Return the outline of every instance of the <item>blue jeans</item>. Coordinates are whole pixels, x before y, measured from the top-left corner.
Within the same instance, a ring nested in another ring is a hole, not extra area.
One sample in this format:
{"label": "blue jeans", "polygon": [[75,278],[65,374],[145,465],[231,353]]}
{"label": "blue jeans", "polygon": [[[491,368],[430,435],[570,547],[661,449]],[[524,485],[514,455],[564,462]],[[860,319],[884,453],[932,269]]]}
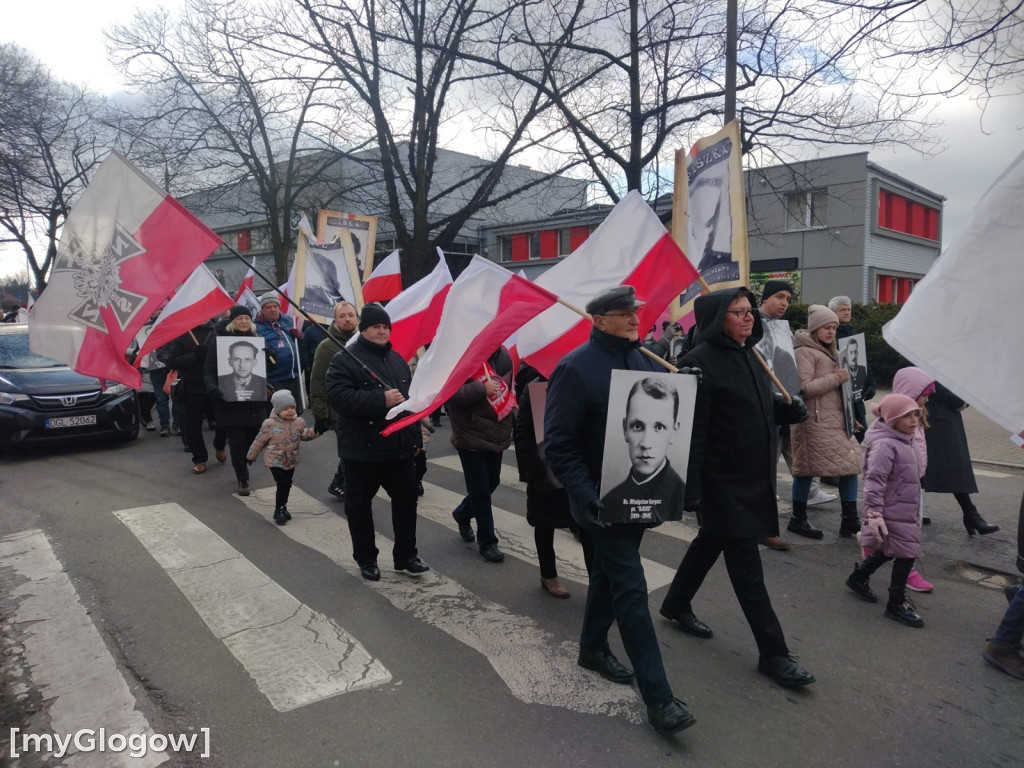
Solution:
{"label": "blue jeans", "polygon": [[1024,641],[1024,587],[1018,587],[1017,593],[1007,609],[993,639],[1001,643],[1016,645]]}
{"label": "blue jeans", "polygon": [[169,396],[163,390],[164,385],[169,372],[168,368],[159,368],[148,371],[148,374],[153,387],[153,391],[159,422],[161,427],[168,427],[170,422]]}
{"label": "blue jeans", "polygon": [[477,542],[481,552],[498,542],[494,529],[491,495],[500,483],[501,458],[502,454],[488,451],[476,451],[459,449],[458,452],[464,473],[467,495],[453,512],[453,517],[458,521],[464,521],[475,517],[477,521]]}
{"label": "blue jeans", "polygon": [[623,645],[633,669],[643,701],[650,706],[672,697],[672,691],[665,672],[660,648],[649,610],[647,585],[639,551],[645,528],[639,526],[623,532],[597,528],[583,531],[584,538],[593,542],[594,554],[580,643],[581,651],[609,652],[607,636],[613,622],[617,622]]}
{"label": "blue jeans", "polygon": [[[857,501],[858,475],[840,476],[838,485],[840,500],[847,502],[853,502]],[[792,500],[805,502],[808,500],[813,477],[794,477],[792,487]]]}

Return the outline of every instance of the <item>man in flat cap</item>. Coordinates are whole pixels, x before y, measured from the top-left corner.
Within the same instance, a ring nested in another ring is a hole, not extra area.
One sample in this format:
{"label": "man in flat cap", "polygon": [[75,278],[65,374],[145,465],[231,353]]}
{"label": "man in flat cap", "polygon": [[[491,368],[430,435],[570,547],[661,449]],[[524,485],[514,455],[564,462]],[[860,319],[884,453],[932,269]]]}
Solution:
{"label": "man in flat cap", "polygon": [[596,295],[586,306],[594,324],[588,341],[564,357],[553,372],[549,383],[545,413],[545,453],[553,471],[568,493],[571,514],[580,526],[584,547],[591,547],[594,554],[580,643],[578,664],[614,682],[628,684],[635,676],[610,651],[607,634],[617,620],[622,642],[633,668],[651,725],[659,731],[674,732],[692,725],[696,720],[671,693],[648,605],[648,590],[639,551],[646,524],[611,524],[602,520],[603,507],[599,495],[611,376],[613,370],[661,371],[657,363],[640,353],[637,309],[642,306],[631,286],[614,286]]}

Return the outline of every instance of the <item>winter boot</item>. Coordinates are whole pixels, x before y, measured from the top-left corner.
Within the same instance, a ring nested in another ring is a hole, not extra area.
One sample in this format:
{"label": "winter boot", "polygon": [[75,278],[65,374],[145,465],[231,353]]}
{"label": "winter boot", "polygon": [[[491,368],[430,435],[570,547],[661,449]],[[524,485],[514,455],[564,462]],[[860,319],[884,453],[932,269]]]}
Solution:
{"label": "winter boot", "polygon": [[871,603],[878,603],[878,598],[869,585],[869,575],[865,571],[862,564],[856,564],[853,571],[847,579],[845,584],[861,598],[861,599]]}
{"label": "winter boot", "polygon": [[274,512],[273,517],[274,522],[280,526],[286,525],[287,521],[287,517],[285,517],[285,511],[283,507],[277,507]]}
{"label": "winter boot", "polygon": [[920,616],[915,612],[913,604],[905,597],[905,588],[896,589],[890,588],[888,602],[885,611],[885,616],[908,626],[918,628],[923,627],[924,623]]}
{"label": "winter boot", "polygon": [[288,510],[286,505],[281,505],[280,510],[286,522],[291,520],[292,517]]}
{"label": "winter boot", "polygon": [[1018,644],[1005,643],[992,639],[987,642],[983,656],[986,661],[1007,674],[1017,679],[1024,680],[1024,649]]}
{"label": "winter boot", "polygon": [[860,531],[860,521],[858,513],[856,501],[841,501],[841,523],[839,531],[840,536],[846,538],[852,538]]}
{"label": "winter boot", "polygon": [[968,534],[973,537],[977,533],[982,535],[986,535],[997,532],[1001,529],[998,525],[988,524],[980,514],[976,507],[972,506],[969,510],[964,511],[963,516],[963,523]]}
{"label": "winter boot", "polygon": [[809,523],[807,519],[807,502],[794,500],[792,503],[793,508],[791,518],[787,526],[787,530],[807,538],[816,539],[823,539],[823,532]]}

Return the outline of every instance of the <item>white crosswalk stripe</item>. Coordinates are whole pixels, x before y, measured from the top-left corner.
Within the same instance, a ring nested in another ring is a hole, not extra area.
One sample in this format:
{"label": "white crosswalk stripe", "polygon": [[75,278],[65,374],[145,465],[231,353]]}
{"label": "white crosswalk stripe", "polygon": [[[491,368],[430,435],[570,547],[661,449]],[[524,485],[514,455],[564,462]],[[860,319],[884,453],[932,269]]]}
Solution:
{"label": "white crosswalk stripe", "polygon": [[232,652],[276,710],[286,711],[342,693],[383,685],[391,680],[391,673],[353,637],[331,619],[301,603],[214,532],[177,504],[169,503],[113,512],[117,518],[131,531],[175,583],[213,633]]}
{"label": "white crosswalk stripe", "polygon": [[[380,582],[363,581],[352,557],[352,543],[346,521],[326,506],[293,485],[288,506],[294,519],[278,530],[295,541],[326,556],[367,587],[377,592],[396,608],[414,615],[482,654],[516,697],[526,703],[561,707],[583,713],[625,717],[633,722],[641,722],[639,699],[631,687],[616,685],[576,666],[578,643],[572,640],[555,638],[529,617],[512,613],[502,606],[479,597],[455,581],[434,571],[415,578],[382,568]],[[274,505],[274,488],[264,488],[240,500],[270,522]],[[382,553],[390,553],[393,542],[378,532],[375,542]]]}

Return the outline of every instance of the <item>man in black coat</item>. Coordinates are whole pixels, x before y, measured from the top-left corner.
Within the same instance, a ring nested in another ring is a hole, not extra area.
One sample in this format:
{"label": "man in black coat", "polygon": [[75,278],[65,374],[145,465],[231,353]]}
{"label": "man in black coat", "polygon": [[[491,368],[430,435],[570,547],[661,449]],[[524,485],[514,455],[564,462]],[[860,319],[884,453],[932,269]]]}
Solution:
{"label": "man in black coat", "polygon": [[712,637],[712,630],[692,614],[691,601],[720,554],[724,554],[732,586],[757,642],[760,656],[758,669],[784,686],[802,686],[815,681],[791,656],[765,586],[757,539],[778,535],[778,510],[773,484],[772,446],[777,420],[797,423],[807,418],[807,410],[797,396],[790,405],[773,394],[770,380],[752,350],[762,335],[761,319],[755,307],[756,298],[744,287],[713,292],[695,300],[695,313],[701,344],[684,357],[681,364],[701,368],[702,381],[698,388],[687,477],[685,509],[695,512],[701,529],[685,554],[660,611],[663,616],[678,622],[685,632],[704,638]]}
{"label": "man in black coat", "polygon": [[637,308],[642,305],[631,286],[617,286],[601,292],[586,305],[594,324],[589,341],[566,356],[552,372],[547,395],[544,428],[544,450],[552,470],[567,491],[571,512],[594,555],[577,663],[616,683],[628,684],[634,676],[610,651],[607,635],[613,623],[617,622],[624,647],[635,670],[638,687],[647,708],[649,721],[656,730],[671,732],[691,726],[696,719],[674,698],[664,670],[661,652],[649,612],[647,586],[639,551],[646,524],[610,524],[602,520],[602,508],[599,493],[610,384],[613,369],[656,371],[661,367],[639,351]]}
{"label": "man in black coat", "polygon": [[416,541],[417,487],[415,456],[423,448],[419,423],[414,423],[386,437],[380,434],[388,425],[386,415],[390,409],[406,400],[411,377],[409,366],[390,346],[391,321],[385,310],[375,303],[364,307],[359,324],[360,336],[356,343],[334,355],[326,376],[328,403],[338,414],[339,454],[345,463],[344,477],[346,514],[356,560],[365,579],[375,581],[380,579],[371,502],[379,488],[383,487],[391,499],[394,536],[393,558],[395,569],[417,576],[430,569],[417,555]]}
{"label": "man in black coat", "polygon": [[[164,360],[168,368],[178,371],[179,387],[184,387],[184,396],[180,402],[183,413],[182,433],[184,445],[191,451],[194,474],[203,474],[209,457],[203,433],[203,420],[209,409],[210,402],[204,382],[203,370],[209,340],[215,336],[212,322],[205,322],[168,343]],[[226,457],[224,440],[217,444],[219,438],[215,438],[215,452],[219,461],[224,461]]]}

